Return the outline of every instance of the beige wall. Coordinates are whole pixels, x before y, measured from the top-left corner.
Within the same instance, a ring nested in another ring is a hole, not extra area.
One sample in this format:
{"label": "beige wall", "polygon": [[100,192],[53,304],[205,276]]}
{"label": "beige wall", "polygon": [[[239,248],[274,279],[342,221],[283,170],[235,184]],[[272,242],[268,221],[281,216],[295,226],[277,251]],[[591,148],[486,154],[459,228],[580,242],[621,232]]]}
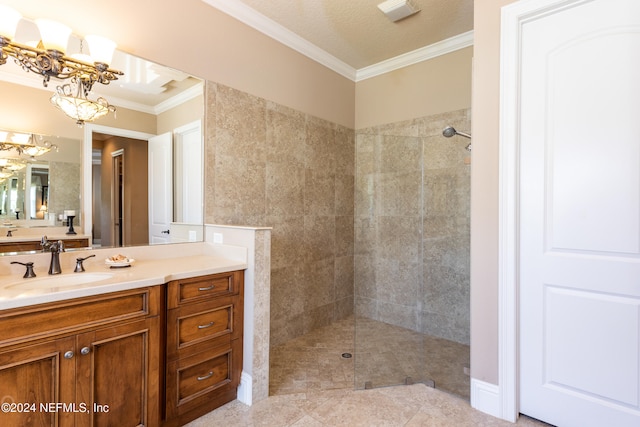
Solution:
{"label": "beige wall", "polygon": [[474,17],[474,47],[475,53],[473,83],[472,126],[474,141],[471,187],[471,354],[471,371],[474,378],[494,384],[498,384],[498,159],[499,99],[500,7],[513,2],[513,0],[484,0],[476,2]]}
{"label": "beige wall", "polygon": [[203,91],[202,95],[193,98],[171,109],[159,114],[157,118],[157,129],[156,134],[162,134],[166,132],[171,132],[181,126],[188,124],[197,120],[202,120],[204,116],[204,83],[201,91]]}
{"label": "beige wall", "polygon": [[85,0],[65,0],[63,8],[60,1],[40,0],[25,2],[21,0],[3,0],[4,4],[14,7],[25,16],[33,18],[45,17],[70,25],[77,34],[99,34],[114,40],[122,50],[205,79],[217,82],[278,103],[329,121],[353,128],[355,109],[355,83],[221,12],[199,0],[192,0],[183,4],[190,12],[178,9],[174,0],[139,1],[115,0],[108,2],[92,2],[88,8]]}
{"label": "beige wall", "polygon": [[359,129],[452,111],[469,108],[471,104],[471,68],[473,48],[469,47],[388,73],[358,82],[356,86],[356,105],[355,128]]}

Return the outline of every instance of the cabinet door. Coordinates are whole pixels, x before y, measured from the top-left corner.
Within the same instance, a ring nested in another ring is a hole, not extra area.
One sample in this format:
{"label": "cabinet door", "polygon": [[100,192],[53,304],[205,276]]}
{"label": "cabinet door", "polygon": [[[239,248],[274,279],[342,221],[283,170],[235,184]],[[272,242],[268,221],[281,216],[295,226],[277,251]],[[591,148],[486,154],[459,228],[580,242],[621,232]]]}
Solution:
{"label": "cabinet door", "polygon": [[159,317],[154,317],[135,322],[78,335],[76,345],[79,353],[77,361],[78,376],[77,393],[78,401],[91,403],[90,414],[77,414],[76,425],[97,426],[158,426],[159,410]]}
{"label": "cabinet door", "polygon": [[0,423],[3,427],[16,426],[74,426],[74,411],[78,408],[75,404],[75,362],[77,355],[73,353],[75,344],[73,336],[29,346],[0,352],[0,398],[3,405],[0,415]]}

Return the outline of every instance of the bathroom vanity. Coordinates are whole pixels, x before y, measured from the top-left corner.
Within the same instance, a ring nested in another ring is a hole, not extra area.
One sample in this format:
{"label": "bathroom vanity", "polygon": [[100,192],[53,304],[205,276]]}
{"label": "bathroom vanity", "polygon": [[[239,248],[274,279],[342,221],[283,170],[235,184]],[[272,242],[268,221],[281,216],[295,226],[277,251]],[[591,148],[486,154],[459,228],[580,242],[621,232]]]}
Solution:
{"label": "bathroom vanity", "polygon": [[[103,295],[5,311],[0,314],[0,323],[4,331],[0,345],[0,380],[3,390],[3,411],[0,417],[3,426],[47,425],[72,426],[100,424],[107,418],[115,416],[126,425],[158,426],[159,414],[160,354],[158,344],[161,331],[161,285]],[[68,406],[57,407],[58,402]]]}
{"label": "bathroom vanity", "polygon": [[[87,273],[71,273],[72,254],[65,254],[63,275],[49,276],[37,269],[38,279],[21,279],[20,275],[0,276],[0,381],[2,385],[0,424],[4,426],[44,425],[77,426],[109,424],[151,426],[175,426],[182,425],[236,398],[242,367],[244,262],[204,254],[160,259],[140,259],[129,268],[111,269],[98,259],[86,262]],[[105,254],[107,250],[99,250],[97,258]]]}

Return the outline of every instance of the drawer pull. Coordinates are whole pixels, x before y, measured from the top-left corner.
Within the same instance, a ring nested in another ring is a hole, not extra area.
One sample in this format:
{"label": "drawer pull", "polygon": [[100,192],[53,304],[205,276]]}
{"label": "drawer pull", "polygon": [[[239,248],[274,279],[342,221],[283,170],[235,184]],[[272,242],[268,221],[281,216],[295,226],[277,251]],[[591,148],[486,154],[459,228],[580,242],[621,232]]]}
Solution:
{"label": "drawer pull", "polygon": [[208,371],[210,372],[206,375],[202,376],[198,376],[197,379],[199,381],[201,381],[209,378],[213,376],[213,372],[212,371]]}
{"label": "drawer pull", "polygon": [[206,291],[213,290],[215,287],[215,285],[212,285],[208,287],[201,287],[197,289],[200,291]]}
{"label": "drawer pull", "polygon": [[69,359],[73,358],[74,354],[74,352],[72,351],[68,351],[64,353],[64,358]]}
{"label": "drawer pull", "polygon": [[205,329],[210,327],[214,325],[214,322],[212,321],[207,324],[203,325],[198,325],[198,329]]}

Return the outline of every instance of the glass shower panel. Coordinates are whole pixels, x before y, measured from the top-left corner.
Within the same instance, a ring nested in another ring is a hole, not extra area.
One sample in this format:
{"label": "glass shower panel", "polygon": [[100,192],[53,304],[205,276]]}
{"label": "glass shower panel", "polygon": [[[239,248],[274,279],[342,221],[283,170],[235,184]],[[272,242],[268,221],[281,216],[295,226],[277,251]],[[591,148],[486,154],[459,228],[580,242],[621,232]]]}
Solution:
{"label": "glass shower panel", "polygon": [[358,134],[356,140],[355,282],[355,388],[359,389],[430,381],[425,376],[425,355],[424,336],[421,332],[424,288],[423,255],[424,192],[423,187],[423,138],[400,136]]}

